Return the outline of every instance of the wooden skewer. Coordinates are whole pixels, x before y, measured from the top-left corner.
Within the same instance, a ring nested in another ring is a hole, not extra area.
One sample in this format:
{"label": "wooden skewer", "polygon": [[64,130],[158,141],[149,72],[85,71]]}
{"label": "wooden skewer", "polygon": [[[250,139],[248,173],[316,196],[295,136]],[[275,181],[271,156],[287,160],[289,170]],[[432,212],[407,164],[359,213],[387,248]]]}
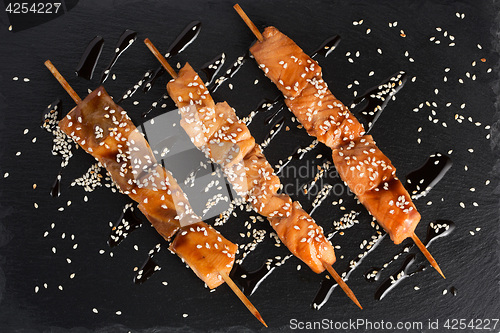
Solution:
{"label": "wooden skewer", "polygon": [[[443,278],[445,277],[436,261],[430,253],[417,236],[413,232],[412,238],[415,243],[419,248],[433,267],[440,273]],[[232,6],[238,13],[250,29],[258,39],[259,41],[263,41],[263,37],[262,35],[238,4]]]}
{"label": "wooden skewer", "polygon": [[164,68],[171,76],[172,78],[176,79],[178,75],[177,74],[176,72],[167,61],[165,58],[158,50],[149,39],[150,38],[147,38],[143,41],[146,45],[155,56]]}
{"label": "wooden skewer", "polygon": [[239,5],[240,4],[235,4],[233,7],[237,12],[256,37],[261,43],[264,39],[262,35],[258,29],[255,25],[250,19]]}
{"label": "wooden skewer", "polygon": [[[332,276],[341,288],[342,288],[349,298],[362,309],[362,307],[352,291],[347,285],[340,277],[336,271],[331,266],[324,262],[322,262],[324,266]],[[227,275],[220,273],[226,282],[232,288],[231,283],[237,289],[232,289],[240,299],[247,307],[263,324],[267,326],[260,318],[260,313],[259,315],[257,311],[250,302],[250,307],[245,301],[245,300],[249,302],[248,300],[234,284]],[[173,70],[166,60],[162,55],[156,48],[149,39],[145,39],[145,43],[164,67],[170,74],[169,67]],[[177,75],[174,70],[175,76],[171,75],[176,79]],[[242,299],[239,295],[240,294],[246,298]],[[225,279],[229,279],[230,283]],[[256,312],[256,313],[252,310],[253,308]]]}
{"label": "wooden skewer", "polygon": [[[223,272],[219,272],[220,275],[241,301],[249,310],[264,326],[268,327],[267,325],[258,311],[255,307],[250,301],[241,291],[227,274]],[[158,50],[147,37],[144,42],[153,54],[172,77],[172,78],[176,79],[178,76],[174,69],[170,65],[162,54]]]}
{"label": "wooden skewer", "polygon": [[75,91],[69,84],[66,80],[51,62],[50,60],[46,60],[44,63],[46,67],[50,70],[53,75],[61,85],[72,98],[76,104],[78,104],[82,101],[81,99]]}
{"label": "wooden skewer", "polygon": [[[227,274],[223,272],[218,272],[224,280],[243,303],[260,322],[267,327],[267,325],[258,311],[248,299],[235,284]],[[50,71],[71,97],[72,97],[76,104],[80,104],[81,99],[69,84],[50,61],[51,60],[47,60],[44,64]],[[146,39],[145,42],[155,55],[160,55],[160,56],[168,66],[170,69],[165,68],[170,74],[174,73],[176,79],[177,75],[174,69],[167,63],[165,59],[148,39]],[[151,47],[157,52],[155,53]],[[163,66],[166,67],[161,60]]]}
{"label": "wooden skewer", "polygon": [[335,270],[332,266],[327,263],[323,261],[322,262],[323,266],[330,274],[345,293],[360,309],[364,309],[363,308],[357,299],[355,295],[345,282]]}
{"label": "wooden skewer", "polygon": [[248,309],[265,327],[269,327],[268,326],[265,322],[260,314],[253,304],[251,302],[236,285],[232,280],[227,274],[223,272],[219,272],[219,273],[222,277],[226,283],[233,291]]}
{"label": "wooden skewer", "polygon": [[421,241],[415,233],[413,233],[411,237],[420,250],[425,256],[426,258],[429,262],[444,279],[446,279],[446,278],[443,273],[438,264],[426,247]]}

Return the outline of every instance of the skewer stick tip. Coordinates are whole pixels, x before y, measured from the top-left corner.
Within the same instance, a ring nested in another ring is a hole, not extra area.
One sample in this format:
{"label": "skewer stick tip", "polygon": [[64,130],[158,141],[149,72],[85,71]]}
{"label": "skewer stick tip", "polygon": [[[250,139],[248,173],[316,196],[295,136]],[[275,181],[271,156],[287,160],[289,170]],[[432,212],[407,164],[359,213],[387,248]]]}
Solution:
{"label": "skewer stick tip", "polygon": [[60,73],[50,60],[45,60],[44,64],[50,71],[57,80],[66,91],[69,94],[76,104],[79,104],[82,100],[66,80]]}
{"label": "skewer stick tip", "polygon": [[322,260],[323,267],[327,270],[337,283],[351,300],[361,309],[363,309],[363,308],[352,291],[348,286],[342,279],[332,266],[327,263],[323,261]]}
{"label": "skewer stick tip", "polygon": [[415,233],[413,233],[411,237],[420,250],[425,256],[426,258],[432,266],[444,279],[446,279],[436,260],[435,260],[426,247],[421,241]]}
{"label": "skewer stick tip", "polygon": [[260,314],[253,304],[248,299],[227,274],[223,272],[218,272],[227,284],[229,286],[242,302],[257,319],[266,327],[268,327],[268,326],[265,322]]}
{"label": "skewer stick tip", "polygon": [[178,76],[176,72],[167,61],[164,56],[163,56],[149,39],[150,38],[145,38],[144,42],[149,49],[161,64],[164,68],[171,76],[172,78],[176,79]]}
{"label": "skewer stick tip", "polygon": [[259,41],[262,42],[264,39],[262,35],[258,29],[255,25],[239,5],[240,4],[235,4],[233,7],[246,24],[250,29]]}

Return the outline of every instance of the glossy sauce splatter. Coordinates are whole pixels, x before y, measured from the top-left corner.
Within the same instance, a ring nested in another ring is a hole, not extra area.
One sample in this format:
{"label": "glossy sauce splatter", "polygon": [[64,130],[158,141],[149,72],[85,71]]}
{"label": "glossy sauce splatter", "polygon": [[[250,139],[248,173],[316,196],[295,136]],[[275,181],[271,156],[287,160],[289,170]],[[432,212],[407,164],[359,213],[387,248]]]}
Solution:
{"label": "glossy sauce splatter", "polygon": [[113,227],[107,242],[110,247],[114,247],[118,245],[127,237],[129,233],[137,229],[142,226],[142,221],[138,219],[134,212],[137,205],[134,203],[130,203],[125,205],[119,218]]}
{"label": "glossy sauce splatter", "polygon": [[413,199],[417,199],[427,194],[444,176],[452,166],[452,161],[448,156],[437,152],[429,157],[423,166],[414,171],[413,171],[406,176],[406,182],[405,187],[411,195]]}
{"label": "glossy sauce splatter", "polygon": [[107,79],[112,68],[120,56],[129,46],[133,44],[137,37],[137,32],[129,29],[126,29],[122,34],[119,39],[115,47],[115,53],[112,59],[106,68],[103,72],[101,76],[100,85]]}
{"label": "glossy sauce splatter", "polygon": [[83,54],[79,62],[75,71],[78,76],[88,80],[91,80],[96,66],[103,48],[104,43],[104,39],[100,36],[96,36],[92,41],[90,41]]}

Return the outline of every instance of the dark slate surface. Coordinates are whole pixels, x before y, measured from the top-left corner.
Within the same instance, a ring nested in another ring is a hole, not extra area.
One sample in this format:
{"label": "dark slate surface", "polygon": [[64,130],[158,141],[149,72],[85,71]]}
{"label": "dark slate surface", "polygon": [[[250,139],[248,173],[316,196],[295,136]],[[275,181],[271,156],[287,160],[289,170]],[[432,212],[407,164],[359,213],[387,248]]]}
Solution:
{"label": "dark slate surface", "polygon": [[[196,69],[223,51],[226,55],[226,68],[247,50],[254,38],[236,14],[230,1],[95,1],[66,2],[66,13],[37,26],[2,12],[0,37],[0,157],[0,331],[107,332],[135,331],[156,332],[220,331],[227,332],[264,330],[224,285],[211,294],[188,268],[164,249],[154,259],[163,268],[142,285],[133,284],[134,267],[142,265],[149,250],[162,239],[146,224],[113,250],[106,245],[110,223],[118,218],[126,198],[103,187],[90,194],[68,184],[91,166],[93,159],[78,149],[63,174],[61,197],[53,199],[48,193],[56,176],[60,159],[51,155],[51,136],[39,128],[41,113],[48,104],[61,97],[64,115],[74,105],[43,65],[49,57],[81,95],[98,86],[98,78],[112,56],[115,43],[125,28],[138,31],[138,39],[122,56],[112,71],[118,77],[105,83],[110,94],[118,97],[136,83],[145,71],[158,65],[141,41],[148,36],[163,51],[192,20],[202,21],[201,34],[184,52],[172,59],[173,63],[189,61]],[[405,255],[389,266],[378,282],[367,282],[363,275],[370,267],[383,265],[404,247],[393,245],[387,236],[351,275],[348,282],[365,308],[362,312],[337,288],[319,312],[310,307],[324,274],[313,274],[294,257],[275,270],[251,297],[273,331],[290,331],[290,320],[347,322],[362,319],[374,322],[423,322],[423,329],[412,329],[408,332],[429,332],[428,322],[438,320],[442,332],[447,319],[483,320],[500,317],[497,168],[499,136],[496,129],[497,25],[498,6],[490,1],[279,1],[241,1],[242,6],[260,29],[274,24],[310,53],[328,37],[338,34],[343,40],[328,58],[318,58],[332,92],[349,106],[355,89],[360,94],[400,70],[407,72],[408,81],[395,100],[389,103],[371,133],[396,166],[400,177],[421,166],[431,153],[453,151],[450,156],[454,164],[441,182],[425,197],[415,202],[423,217],[416,233],[423,239],[429,222],[442,218],[456,223],[456,231],[429,246],[448,278],[444,280],[431,268],[404,280],[379,302],[373,296],[383,280],[399,268]],[[274,99],[279,93],[251,60],[213,95],[216,100],[227,100],[242,117],[250,113],[263,97]],[[360,252],[359,244],[373,233],[367,213],[343,190],[344,207],[361,212],[358,224],[332,239],[338,245],[336,269],[342,273]],[[281,131],[265,151],[272,165],[292,154],[296,147],[311,142],[304,130]],[[106,40],[94,79],[90,82],[73,75],[84,48],[98,34]],[[162,76],[148,93],[139,92],[122,104],[137,124],[143,121],[141,114],[163,94],[167,76]],[[288,254],[284,249],[276,249],[268,235],[265,240],[244,262],[245,269],[256,269],[270,257]],[[332,193],[312,215],[327,231],[345,212],[330,203],[339,199]],[[219,229],[234,242],[245,243],[239,234],[248,215],[240,213]],[[265,115],[256,116],[250,128],[259,143],[271,129],[264,123]],[[329,151],[321,145],[294,166],[319,162],[318,153],[328,159]],[[313,199],[292,186],[294,196],[309,210]],[[303,185],[314,176],[297,179],[289,175],[282,182]],[[323,183],[339,184],[338,178],[326,177]],[[151,113],[152,118],[166,111],[160,107]],[[414,269],[426,261],[418,254]],[[264,222],[256,225],[257,229],[271,230]],[[282,112],[291,128],[290,112]],[[454,35],[456,45],[451,48],[449,34]],[[465,117],[462,123],[455,121],[456,113]],[[433,36],[442,41],[439,45],[429,39]],[[359,85],[346,88],[357,79]],[[457,296],[448,291],[455,286]],[[471,327],[456,331],[472,332]],[[355,63],[348,62],[347,51]],[[422,103],[423,109],[413,112]]]}

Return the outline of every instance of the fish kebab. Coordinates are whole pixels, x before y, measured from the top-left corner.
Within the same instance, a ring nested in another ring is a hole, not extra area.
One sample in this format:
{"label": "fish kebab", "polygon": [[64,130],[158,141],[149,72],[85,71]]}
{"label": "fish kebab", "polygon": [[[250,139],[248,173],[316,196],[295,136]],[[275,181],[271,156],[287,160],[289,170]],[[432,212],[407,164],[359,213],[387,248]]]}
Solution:
{"label": "fish kebab", "polygon": [[224,237],[212,227],[204,222],[193,211],[186,196],[170,172],[157,163],[148,143],[132,122],[126,111],[114,102],[111,97],[101,85],[82,100],[48,59],[45,64],[77,104],[59,123],[61,130],[68,135],[86,151],[99,161],[107,170],[120,191],[138,203],[138,207],[144,214],[161,236],[168,241],[175,237],[168,248],[180,257],[211,290],[226,282],[257,319],[267,326],[260,314],[229,277],[238,247]]}
{"label": "fish kebab", "polygon": [[414,232],[421,217],[412,201],[410,196],[396,175],[396,170],[389,159],[377,146],[371,135],[365,135],[364,127],[340,101],[331,93],[322,77],[321,66],[311,58],[292,40],[274,27],[266,27],[262,35],[238,4],[233,7],[258,39],[250,48],[251,53],[265,74],[278,88],[284,95],[286,104],[309,134],[332,149],[333,162],[341,178],[388,234],[395,244],[399,244],[408,237],[412,239],[435,269],[445,278],[436,261]]}
{"label": "fish kebab", "polygon": [[146,38],[145,43],[173,78],[167,85],[168,93],[179,109],[182,118],[181,124],[195,145],[216,163],[220,164],[236,192],[252,205],[256,211],[267,218],[281,240],[293,254],[304,262],[316,273],[320,273],[327,269],[334,279],[355,304],[362,308],[355,296],[331,265],[336,261],[334,248],[324,235],[321,227],[304,211],[299,203],[294,201],[287,195],[278,193],[281,184],[272,167],[268,162],[245,123],[238,118],[234,110],[225,102],[215,104],[202,80],[188,63],[177,74],[151,42]]}

